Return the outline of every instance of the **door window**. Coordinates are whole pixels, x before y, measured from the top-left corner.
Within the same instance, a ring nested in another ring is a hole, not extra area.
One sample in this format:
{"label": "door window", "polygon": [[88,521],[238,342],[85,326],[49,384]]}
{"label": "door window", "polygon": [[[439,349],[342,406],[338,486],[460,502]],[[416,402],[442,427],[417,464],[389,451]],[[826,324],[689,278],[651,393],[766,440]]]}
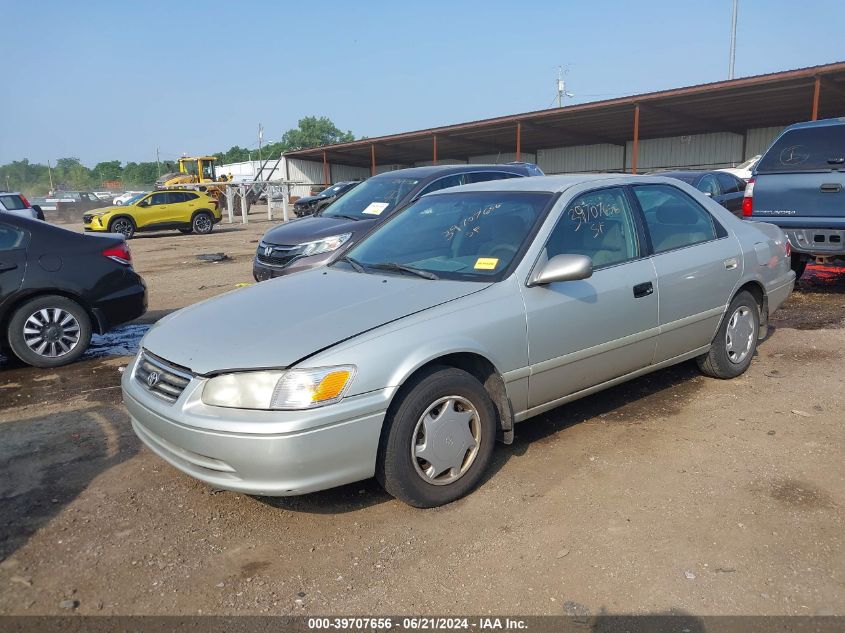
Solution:
{"label": "door window", "polygon": [[637,258],[640,254],[633,214],[624,192],[621,188],[615,187],[588,192],[577,197],[567,208],[561,216],[546,245],[546,254],[549,259],[560,254],[578,254],[590,256],[595,268],[611,265]]}
{"label": "door window", "polygon": [[151,195],[149,199],[149,205],[162,205],[168,203],[168,192],[163,192],[161,193],[156,193]]}
{"label": "door window", "polygon": [[716,239],[716,229],[710,214],[690,197],[676,188],[668,185],[639,185],[632,188],[642,209],[655,254]]}
{"label": "door window", "polygon": [[739,180],[730,174],[726,173],[720,173],[716,175],[723,194],[730,194],[739,192],[740,190],[744,190],[744,184],[742,184],[742,189],[740,189],[740,184]]}
{"label": "door window", "polygon": [[720,189],[715,177],[711,174],[707,174],[702,177],[697,187],[700,191],[713,197],[720,195]]}
{"label": "door window", "polygon": [[21,247],[23,243],[26,233],[22,230],[6,224],[0,224],[0,251],[4,251],[16,249]]}
{"label": "door window", "polygon": [[465,178],[466,174],[454,174],[456,175],[447,176],[434,181],[427,186],[420,192],[419,196],[425,195],[425,194],[451,187],[459,186],[465,184]]}
{"label": "door window", "polygon": [[507,172],[474,172],[465,174],[465,184],[467,184],[497,180],[508,179],[518,177],[520,175]]}

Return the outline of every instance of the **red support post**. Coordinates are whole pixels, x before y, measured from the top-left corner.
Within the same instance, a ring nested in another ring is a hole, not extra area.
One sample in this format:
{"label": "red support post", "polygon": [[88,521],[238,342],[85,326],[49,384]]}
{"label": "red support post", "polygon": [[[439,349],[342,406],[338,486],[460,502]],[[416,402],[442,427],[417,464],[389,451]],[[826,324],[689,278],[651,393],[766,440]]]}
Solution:
{"label": "red support post", "polygon": [[812,107],[812,111],[811,120],[816,121],[818,118],[818,114],[820,95],[820,89],[821,81],[820,77],[816,76],[814,82],[814,89]]}
{"label": "red support post", "polygon": [[322,151],[323,165],[323,178],[325,187],[327,187],[331,184],[329,181],[329,166],[327,160],[327,156],[325,150]]}
{"label": "red support post", "polygon": [[638,153],[639,131],[640,105],[635,103],[634,114],[633,139],[632,148],[632,174],[637,174]]}
{"label": "red support post", "polygon": [[371,176],[376,176],[376,162],[375,147],[372,143],[370,147],[371,149]]}
{"label": "red support post", "polygon": [[517,162],[521,161],[521,121],[517,121],[516,136],[516,160]]}
{"label": "red support post", "polygon": [[437,136],[435,133],[433,136],[433,165],[437,165],[438,160],[437,149]]}

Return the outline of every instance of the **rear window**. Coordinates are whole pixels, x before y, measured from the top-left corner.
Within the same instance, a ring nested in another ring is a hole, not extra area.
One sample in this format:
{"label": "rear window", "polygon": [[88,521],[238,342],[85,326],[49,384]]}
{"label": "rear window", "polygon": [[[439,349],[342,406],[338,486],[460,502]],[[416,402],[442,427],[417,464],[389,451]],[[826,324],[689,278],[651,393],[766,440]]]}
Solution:
{"label": "rear window", "polygon": [[837,168],[836,161],[845,157],[845,125],[835,125],[791,130],[782,135],[768,150],[758,165],[757,173],[799,172],[806,171],[824,171]]}
{"label": "rear window", "polygon": [[18,195],[0,195],[0,201],[5,209],[10,211],[15,210],[21,210],[27,208],[26,206]]}

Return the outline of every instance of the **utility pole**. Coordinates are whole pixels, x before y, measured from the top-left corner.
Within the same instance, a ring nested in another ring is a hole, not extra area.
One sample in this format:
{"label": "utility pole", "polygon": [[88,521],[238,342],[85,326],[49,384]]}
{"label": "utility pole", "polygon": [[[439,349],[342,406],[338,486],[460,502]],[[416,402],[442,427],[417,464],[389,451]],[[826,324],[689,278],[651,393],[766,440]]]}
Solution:
{"label": "utility pole", "polygon": [[157,174],[157,178],[160,178],[161,174],[160,161],[160,155],[159,148],[157,145],[156,150]]}
{"label": "utility pole", "polygon": [[729,65],[729,75],[728,79],[730,80],[734,78],[735,57],[736,37],[737,12],[738,8],[738,0],[733,0],[732,19],[730,44]]}
{"label": "utility pole", "polygon": [[[261,153],[263,137],[263,126],[259,121],[258,128],[258,151],[259,163],[261,163],[262,159]],[[263,179],[263,174],[259,174],[259,179]]]}
{"label": "utility pole", "polygon": [[54,189],[53,181],[52,176],[52,172],[50,160],[48,159],[47,164],[48,162],[48,171],[50,184],[50,188],[51,194]]}
{"label": "utility pole", "polygon": [[563,98],[566,97],[573,98],[574,94],[567,92],[565,88],[564,72],[561,66],[558,66],[558,73],[556,85],[557,89],[557,107],[561,108],[563,104]]}

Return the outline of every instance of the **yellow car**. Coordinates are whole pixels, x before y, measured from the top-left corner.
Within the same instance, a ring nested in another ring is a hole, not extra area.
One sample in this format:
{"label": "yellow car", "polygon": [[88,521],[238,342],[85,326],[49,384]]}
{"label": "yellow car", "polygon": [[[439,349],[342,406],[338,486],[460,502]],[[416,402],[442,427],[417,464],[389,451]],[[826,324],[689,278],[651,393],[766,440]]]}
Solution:
{"label": "yellow car", "polygon": [[128,240],[138,231],[147,231],[169,229],[177,229],[183,233],[209,234],[222,217],[216,200],[207,193],[189,190],[166,190],[139,195],[120,206],[108,207],[85,213],[83,217],[85,231],[122,233]]}

